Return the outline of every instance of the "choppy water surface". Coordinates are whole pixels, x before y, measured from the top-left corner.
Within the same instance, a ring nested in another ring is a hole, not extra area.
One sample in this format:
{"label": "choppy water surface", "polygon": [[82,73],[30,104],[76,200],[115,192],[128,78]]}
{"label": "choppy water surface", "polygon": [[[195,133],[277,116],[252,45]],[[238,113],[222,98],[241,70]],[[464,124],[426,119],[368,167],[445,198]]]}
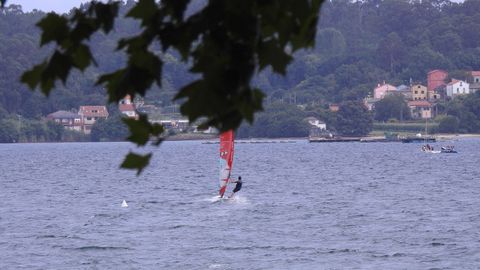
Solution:
{"label": "choppy water surface", "polygon": [[[284,144],[237,144],[234,165],[234,175],[241,174],[245,185],[235,201],[213,202],[218,183],[218,146],[199,142],[165,142],[155,153],[151,166],[138,179],[133,172],[116,169],[131,146],[126,143],[40,144],[0,145],[0,269],[477,269],[480,265],[480,140],[448,141],[459,149],[459,154],[428,154],[420,152],[418,144],[383,143],[373,144],[350,143],[310,144],[304,141]],[[130,204],[128,208],[120,208],[123,198]]]}

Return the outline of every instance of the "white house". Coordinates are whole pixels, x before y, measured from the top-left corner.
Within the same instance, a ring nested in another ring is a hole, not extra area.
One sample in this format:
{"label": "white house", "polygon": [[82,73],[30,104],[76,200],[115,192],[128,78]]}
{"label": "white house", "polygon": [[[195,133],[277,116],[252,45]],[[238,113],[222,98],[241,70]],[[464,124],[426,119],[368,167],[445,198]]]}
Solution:
{"label": "white house", "polygon": [[305,119],[312,127],[317,128],[322,130],[326,130],[326,123],[317,119],[318,118],[312,117],[308,117]]}
{"label": "white house", "polygon": [[137,109],[136,111],[136,107],[133,102],[132,104],[131,98],[128,94],[125,98],[119,101],[119,111],[123,114],[127,116],[129,118],[137,118],[138,116]]}
{"label": "white house", "polygon": [[449,97],[454,97],[458,95],[469,94],[470,92],[469,84],[467,82],[459,80],[453,79],[451,80],[453,81],[446,85],[446,95]]}
{"label": "white house", "polygon": [[165,129],[172,130],[185,131],[189,126],[189,121],[185,119],[170,119],[168,120],[159,120],[149,121],[152,123],[161,124]]}

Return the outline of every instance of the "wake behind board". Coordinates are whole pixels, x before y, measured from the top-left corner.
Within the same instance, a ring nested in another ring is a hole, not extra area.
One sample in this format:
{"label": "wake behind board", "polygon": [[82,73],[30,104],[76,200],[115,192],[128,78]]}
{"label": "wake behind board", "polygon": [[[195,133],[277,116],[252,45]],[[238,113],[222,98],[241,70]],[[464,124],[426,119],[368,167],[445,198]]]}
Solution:
{"label": "wake behind board", "polygon": [[213,197],[209,200],[213,203],[225,202],[232,201],[236,200],[235,199],[235,195],[234,197],[223,196],[225,197],[216,196],[214,197]]}

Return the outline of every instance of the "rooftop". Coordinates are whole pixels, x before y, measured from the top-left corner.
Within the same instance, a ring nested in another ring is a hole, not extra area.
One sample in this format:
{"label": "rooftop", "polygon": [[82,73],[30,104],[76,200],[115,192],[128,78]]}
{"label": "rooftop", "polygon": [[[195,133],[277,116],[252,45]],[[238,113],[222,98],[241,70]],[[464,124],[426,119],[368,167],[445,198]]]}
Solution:
{"label": "rooftop", "polygon": [[76,114],[78,113],[73,113],[69,111],[65,111],[62,110],[55,112],[48,115],[47,114],[47,118],[54,119],[73,119],[80,118],[80,115]]}

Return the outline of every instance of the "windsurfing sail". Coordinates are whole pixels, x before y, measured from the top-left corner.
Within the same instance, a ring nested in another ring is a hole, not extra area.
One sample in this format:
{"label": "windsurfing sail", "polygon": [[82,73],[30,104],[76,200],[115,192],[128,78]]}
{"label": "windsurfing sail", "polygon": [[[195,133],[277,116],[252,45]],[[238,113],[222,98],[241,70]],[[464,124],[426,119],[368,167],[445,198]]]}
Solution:
{"label": "windsurfing sail", "polygon": [[220,185],[219,194],[222,198],[227,188],[227,185],[230,180],[232,167],[233,163],[234,149],[234,134],[233,130],[229,130],[220,134],[220,173],[219,175]]}

